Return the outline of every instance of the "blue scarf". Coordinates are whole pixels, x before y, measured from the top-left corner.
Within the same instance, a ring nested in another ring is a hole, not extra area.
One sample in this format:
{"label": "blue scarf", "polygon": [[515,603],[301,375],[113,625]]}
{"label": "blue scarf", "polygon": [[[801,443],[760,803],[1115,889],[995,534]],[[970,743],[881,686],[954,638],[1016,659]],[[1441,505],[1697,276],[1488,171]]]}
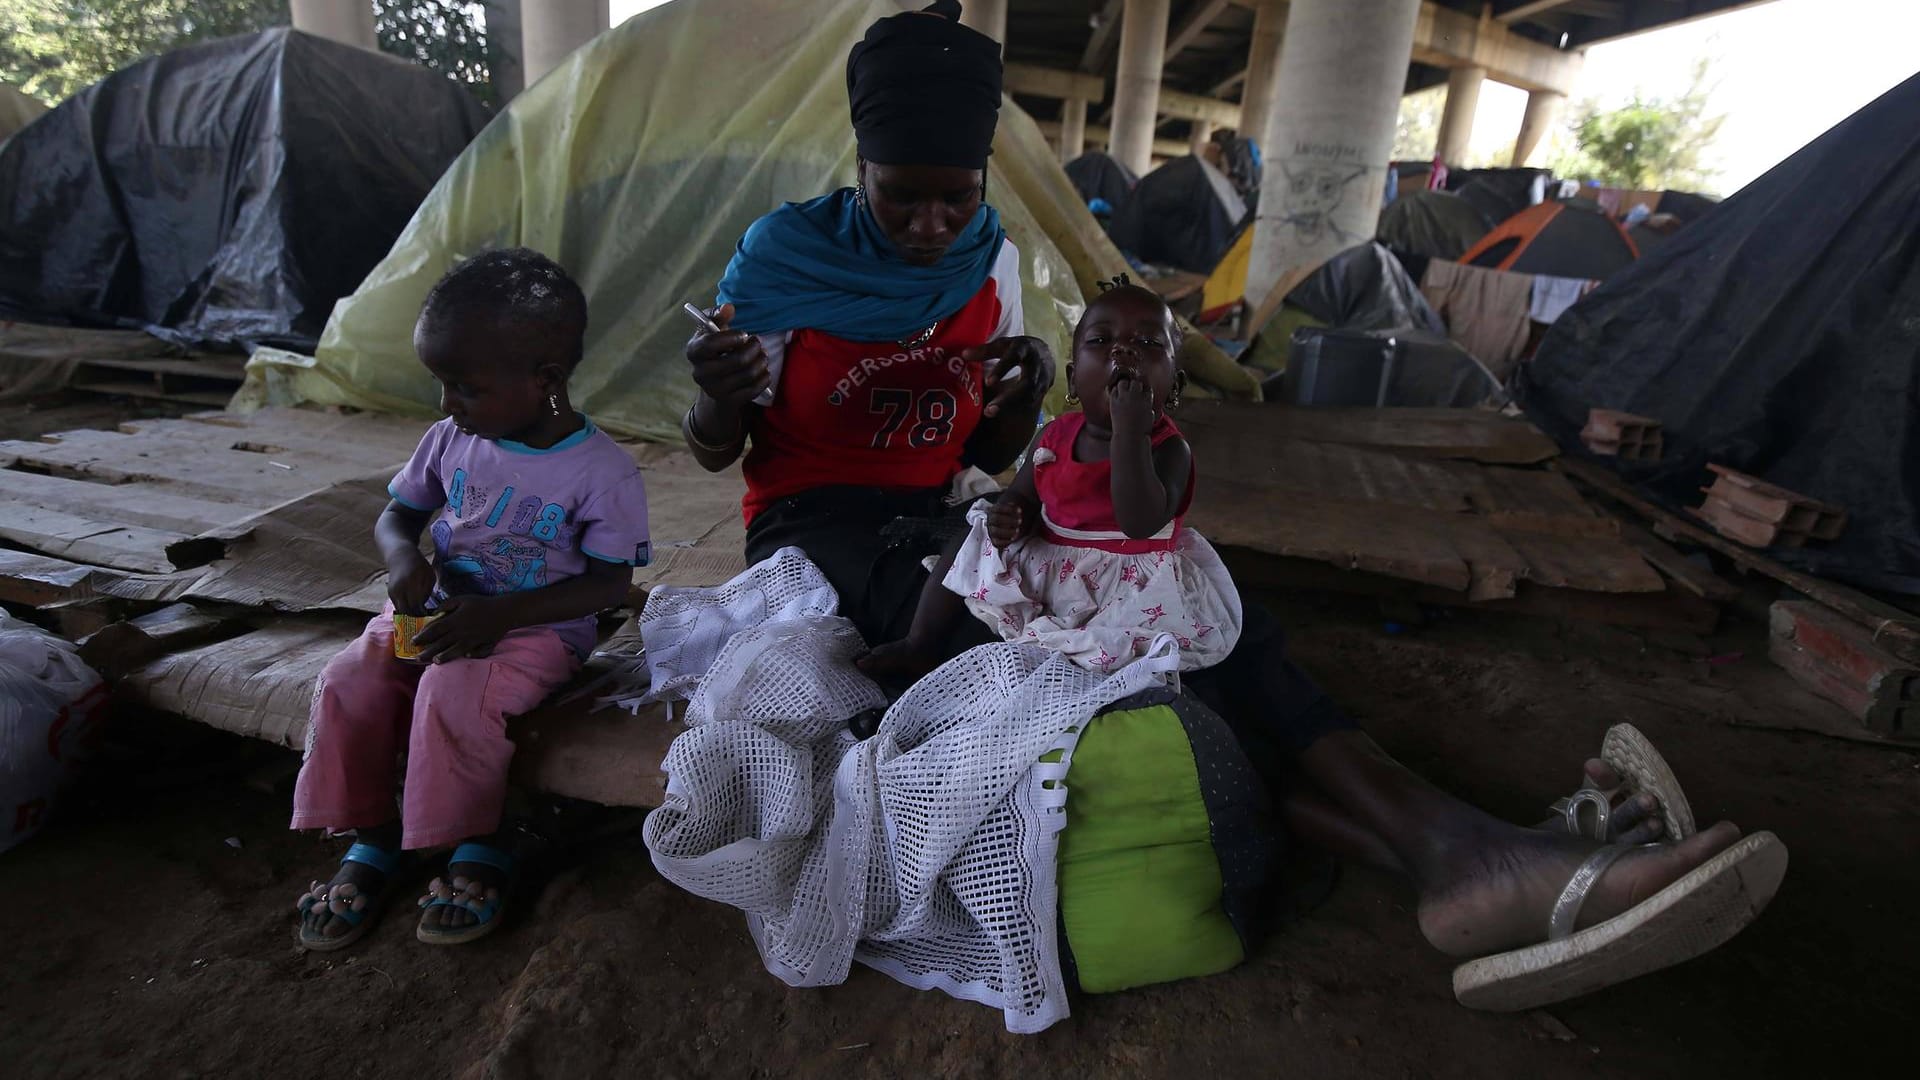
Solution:
{"label": "blue scarf", "polygon": [[915,266],[902,259],[850,187],[803,203],[789,203],[756,221],[745,233],[718,287],[719,300],[736,306],[732,328],[760,334],[812,329],[857,342],[886,342],[907,338],[962,309],[986,283],[1006,236],[996,209],[984,204],[943,257],[933,266]]}

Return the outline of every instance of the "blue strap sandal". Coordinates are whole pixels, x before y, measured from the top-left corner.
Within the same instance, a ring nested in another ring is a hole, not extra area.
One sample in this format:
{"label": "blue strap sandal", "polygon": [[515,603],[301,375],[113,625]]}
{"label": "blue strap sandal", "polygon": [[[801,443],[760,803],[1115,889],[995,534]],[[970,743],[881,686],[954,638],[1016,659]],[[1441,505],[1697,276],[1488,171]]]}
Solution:
{"label": "blue strap sandal", "polygon": [[[349,883],[316,883],[296,904],[301,920],[297,930],[297,940],[302,947],[314,951],[338,950],[354,944],[370,930],[393,893],[404,859],[401,853],[388,851],[364,842],[355,842],[342,859],[342,864],[359,863],[378,871],[385,877],[377,889],[365,891]],[[307,926],[307,916],[315,907],[325,904],[332,915],[348,924],[350,929],[341,935],[324,935]],[[344,895],[335,895],[348,889],[353,891]]]}
{"label": "blue strap sandal", "polygon": [[[476,843],[464,843],[456,847],[449,860],[449,874],[453,864],[468,863],[490,866],[501,871],[505,878],[496,885],[470,880],[464,887],[457,889],[449,882],[436,878],[418,904],[424,913],[416,932],[418,941],[433,945],[456,945],[473,941],[491,934],[501,924],[506,894],[517,879],[518,862],[511,854],[487,845]],[[474,915],[479,921],[468,926],[452,928],[429,924],[424,917],[426,912],[438,907],[457,907]],[[486,895],[491,887],[493,896]]]}

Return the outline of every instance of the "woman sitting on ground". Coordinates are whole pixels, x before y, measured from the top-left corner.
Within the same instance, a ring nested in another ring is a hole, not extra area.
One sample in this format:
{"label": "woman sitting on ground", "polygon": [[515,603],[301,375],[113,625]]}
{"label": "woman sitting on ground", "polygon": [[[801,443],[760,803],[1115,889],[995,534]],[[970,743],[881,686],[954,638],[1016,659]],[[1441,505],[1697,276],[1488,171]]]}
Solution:
{"label": "woman sitting on ground", "polygon": [[[989,202],[987,165],[1002,91],[998,44],[957,23],[959,4],[947,1],[877,22],[848,57],[848,88],[859,153],[855,186],[772,212],[749,228],[720,286],[719,331],[697,333],[685,350],[700,392],[683,423],[687,444],[707,469],[727,469],[745,452],[747,559],[755,563],[790,545],[803,550],[839,592],[840,608],[872,646],[907,638],[927,574],[923,565],[961,525],[955,481],[970,465],[992,475],[1007,469],[1031,440],[1054,365],[1046,344],[1022,335],[1018,258]],[[1432,945],[1454,957],[1518,951],[1496,959],[1500,968],[1580,993],[1698,954],[1752,918],[1727,919],[1683,942],[1712,913],[1679,903],[1707,879],[1737,888],[1745,862],[1764,855],[1768,869],[1752,876],[1755,907],[1770,896],[1784,858],[1769,833],[1745,839],[1727,822],[1659,847],[1626,848],[1662,832],[1644,795],[1617,810],[1615,844],[1507,823],[1446,794],[1393,760],[1288,660],[1273,617],[1248,603],[1239,644],[1220,664],[1186,677],[1185,688],[1225,718],[1275,792],[1286,827],[1302,842],[1405,875],[1419,894],[1418,925]],[[965,619],[941,655],[993,638]],[[1635,914],[1572,944],[1559,939],[1632,910]],[[1590,761],[1589,777],[1609,788],[1618,778]]]}

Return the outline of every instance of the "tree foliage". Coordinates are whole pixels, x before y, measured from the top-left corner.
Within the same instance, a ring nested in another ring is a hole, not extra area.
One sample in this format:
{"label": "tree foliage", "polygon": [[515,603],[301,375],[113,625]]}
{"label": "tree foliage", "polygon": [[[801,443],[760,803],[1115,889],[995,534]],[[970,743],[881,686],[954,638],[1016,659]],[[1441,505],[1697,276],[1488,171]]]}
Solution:
{"label": "tree foliage", "polygon": [[1687,90],[1672,99],[1638,96],[1621,107],[1603,111],[1590,102],[1573,118],[1570,131],[1576,148],[1553,165],[1557,175],[1597,181],[1607,186],[1637,190],[1703,190],[1710,187],[1717,173],[1704,159],[1726,117],[1708,114],[1708,100],[1712,89],[1710,58],[1697,59]]}
{"label": "tree foliage", "polygon": [[[136,61],[192,43],[290,24],[289,0],[0,0],[0,80],[52,104]],[[474,0],[370,0],[380,48],[462,82],[484,100],[494,100],[486,63],[484,6]]]}
{"label": "tree foliage", "polygon": [[466,0],[373,0],[376,34],[381,50],[414,62],[464,84],[487,104],[499,104],[489,74],[486,24],[482,4]]}
{"label": "tree foliage", "polygon": [[0,79],[52,104],[134,61],[189,43],[288,23],[288,0],[0,0],[0,25],[7,29],[0,41]]}

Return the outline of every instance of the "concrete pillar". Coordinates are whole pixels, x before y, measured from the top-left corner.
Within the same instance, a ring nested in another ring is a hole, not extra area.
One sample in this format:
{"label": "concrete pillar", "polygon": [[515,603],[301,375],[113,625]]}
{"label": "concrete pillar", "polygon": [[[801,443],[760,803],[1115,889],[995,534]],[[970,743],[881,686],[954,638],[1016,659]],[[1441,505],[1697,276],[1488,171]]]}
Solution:
{"label": "concrete pillar", "polygon": [[964,0],[961,22],[1004,44],[1006,40],[1006,28],[1008,0]]}
{"label": "concrete pillar", "polygon": [[1084,152],[1086,137],[1086,121],[1088,102],[1082,98],[1073,98],[1062,101],[1061,121],[1058,153],[1063,164],[1072,161]]}
{"label": "concrete pillar", "polygon": [[1196,156],[1202,155],[1211,138],[1214,128],[1210,122],[1203,120],[1193,120],[1190,126],[1190,138],[1189,143],[1192,154]]}
{"label": "concrete pillar", "polygon": [[1268,127],[1275,103],[1274,97],[1289,6],[1287,0],[1258,0],[1249,48],[1247,72],[1241,95],[1242,111],[1239,134],[1256,142],[1264,155],[1268,148]]}
{"label": "concrete pillar", "polygon": [[485,12],[490,80],[502,106],[511,100],[525,88],[521,11],[522,0],[486,0]]}
{"label": "concrete pillar", "polygon": [[1375,232],[1421,0],[1292,0],[1274,97],[1278,106],[1269,118],[1264,172],[1245,295],[1257,307],[1289,271],[1316,265],[1342,250],[1370,239]]}
{"label": "concrete pillar", "polygon": [[377,49],[372,5],[366,0],[291,0],[291,16],[293,28],[335,41],[368,49]]}
{"label": "concrete pillar", "polygon": [[1120,163],[1138,175],[1143,175],[1150,169],[1169,17],[1170,0],[1125,0],[1111,124],[1112,133],[1111,152]]}
{"label": "concrete pillar", "polygon": [[609,0],[521,0],[522,58],[525,84],[531,86],[561,62],[573,51],[609,27]]}
{"label": "concrete pillar", "polygon": [[1565,95],[1547,91],[1533,91],[1529,95],[1511,163],[1515,167],[1525,167],[1540,147],[1546,134],[1558,122],[1566,100]]}
{"label": "concrete pillar", "polygon": [[1473,122],[1482,85],[1487,74],[1486,69],[1474,66],[1464,66],[1451,69],[1448,80],[1447,93],[1436,141],[1436,157],[1453,167],[1463,163],[1469,151]]}

